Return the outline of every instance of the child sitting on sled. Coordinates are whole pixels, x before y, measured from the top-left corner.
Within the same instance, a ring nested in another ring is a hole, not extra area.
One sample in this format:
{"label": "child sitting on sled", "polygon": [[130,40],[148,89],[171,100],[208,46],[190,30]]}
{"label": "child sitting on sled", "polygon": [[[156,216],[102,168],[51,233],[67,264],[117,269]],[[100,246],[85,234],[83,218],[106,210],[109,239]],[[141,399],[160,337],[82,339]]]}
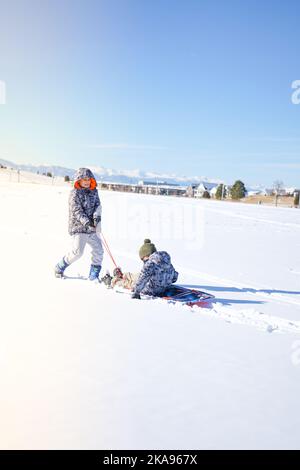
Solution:
{"label": "child sitting on sled", "polygon": [[[130,273],[125,273],[123,274],[120,268],[115,268],[113,278],[109,282],[111,287],[119,286],[133,291],[132,298],[136,299],[140,299],[140,294],[143,294],[151,296],[160,296],[168,286],[177,281],[178,277],[178,274],[171,263],[170,255],[164,251],[157,251],[155,246],[149,239],[145,239],[144,242],[139,251],[139,255],[144,264],[140,274]],[[106,284],[105,278],[102,279]]]}

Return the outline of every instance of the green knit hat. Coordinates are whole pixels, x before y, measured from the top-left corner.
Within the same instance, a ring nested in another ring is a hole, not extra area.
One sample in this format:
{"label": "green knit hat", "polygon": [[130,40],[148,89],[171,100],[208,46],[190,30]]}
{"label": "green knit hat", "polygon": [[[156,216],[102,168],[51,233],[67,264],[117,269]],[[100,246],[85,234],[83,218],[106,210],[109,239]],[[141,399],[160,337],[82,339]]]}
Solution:
{"label": "green knit hat", "polygon": [[142,260],[145,257],[149,256],[155,252],[157,251],[155,246],[151,241],[150,239],[145,239],[144,242],[139,251],[139,255]]}

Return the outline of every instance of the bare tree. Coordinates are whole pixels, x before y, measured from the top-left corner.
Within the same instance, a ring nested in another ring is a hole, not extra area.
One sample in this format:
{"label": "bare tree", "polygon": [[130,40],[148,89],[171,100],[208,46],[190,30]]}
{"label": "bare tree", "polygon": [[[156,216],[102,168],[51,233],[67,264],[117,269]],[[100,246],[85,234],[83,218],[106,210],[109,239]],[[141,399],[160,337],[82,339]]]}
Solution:
{"label": "bare tree", "polygon": [[283,181],[279,180],[275,180],[277,181],[274,181],[273,186],[274,193],[275,195],[279,195],[282,192],[284,185]]}
{"label": "bare tree", "polygon": [[275,197],[275,204],[276,208],[278,204],[278,196],[282,194],[284,185],[282,181],[280,180],[275,180],[273,184],[273,190]]}

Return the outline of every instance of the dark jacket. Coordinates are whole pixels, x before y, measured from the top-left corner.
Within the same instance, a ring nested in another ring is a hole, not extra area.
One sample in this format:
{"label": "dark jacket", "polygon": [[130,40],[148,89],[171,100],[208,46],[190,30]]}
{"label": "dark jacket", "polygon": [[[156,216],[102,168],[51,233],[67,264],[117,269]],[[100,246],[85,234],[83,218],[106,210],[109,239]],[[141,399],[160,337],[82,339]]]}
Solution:
{"label": "dark jacket", "polygon": [[[73,235],[77,233],[92,233],[96,230],[92,226],[94,216],[98,215],[101,216],[101,205],[98,193],[96,181],[92,172],[86,168],[81,168],[76,172],[74,184],[74,189],[71,191],[69,199],[69,234]],[[91,184],[89,189],[82,189],[78,183],[80,179],[86,177],[91,178]]]}
{"label": "dark jacket", "polygon": [[178,274],[171,263],[170,255],[164,251],[159,251],[152,254],[146,262],[145,262],[134,289],[135,293],[140,293],[148,295],[155,296],[162,294],[167,287],[178,280]]}

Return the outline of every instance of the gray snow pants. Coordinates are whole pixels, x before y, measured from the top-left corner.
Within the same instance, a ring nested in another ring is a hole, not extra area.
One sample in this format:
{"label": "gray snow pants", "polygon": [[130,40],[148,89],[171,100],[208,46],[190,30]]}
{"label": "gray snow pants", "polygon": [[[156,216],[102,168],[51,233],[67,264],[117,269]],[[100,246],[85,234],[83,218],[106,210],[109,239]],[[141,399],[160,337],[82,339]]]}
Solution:
{"label": "gray snow pants", "polygon": [[103,250],[101,241],[99,237],[96,233],[88,233],[90,234],[82,233],[74,234],[72,237],[72,248],[70,252],[64,258],[67,263],[71,264],[82,256],[84,250],[87,243],[92,249],[91,255],[92,255],[91,259],[91,263],[95,265],[102,265],[103,255]]}

